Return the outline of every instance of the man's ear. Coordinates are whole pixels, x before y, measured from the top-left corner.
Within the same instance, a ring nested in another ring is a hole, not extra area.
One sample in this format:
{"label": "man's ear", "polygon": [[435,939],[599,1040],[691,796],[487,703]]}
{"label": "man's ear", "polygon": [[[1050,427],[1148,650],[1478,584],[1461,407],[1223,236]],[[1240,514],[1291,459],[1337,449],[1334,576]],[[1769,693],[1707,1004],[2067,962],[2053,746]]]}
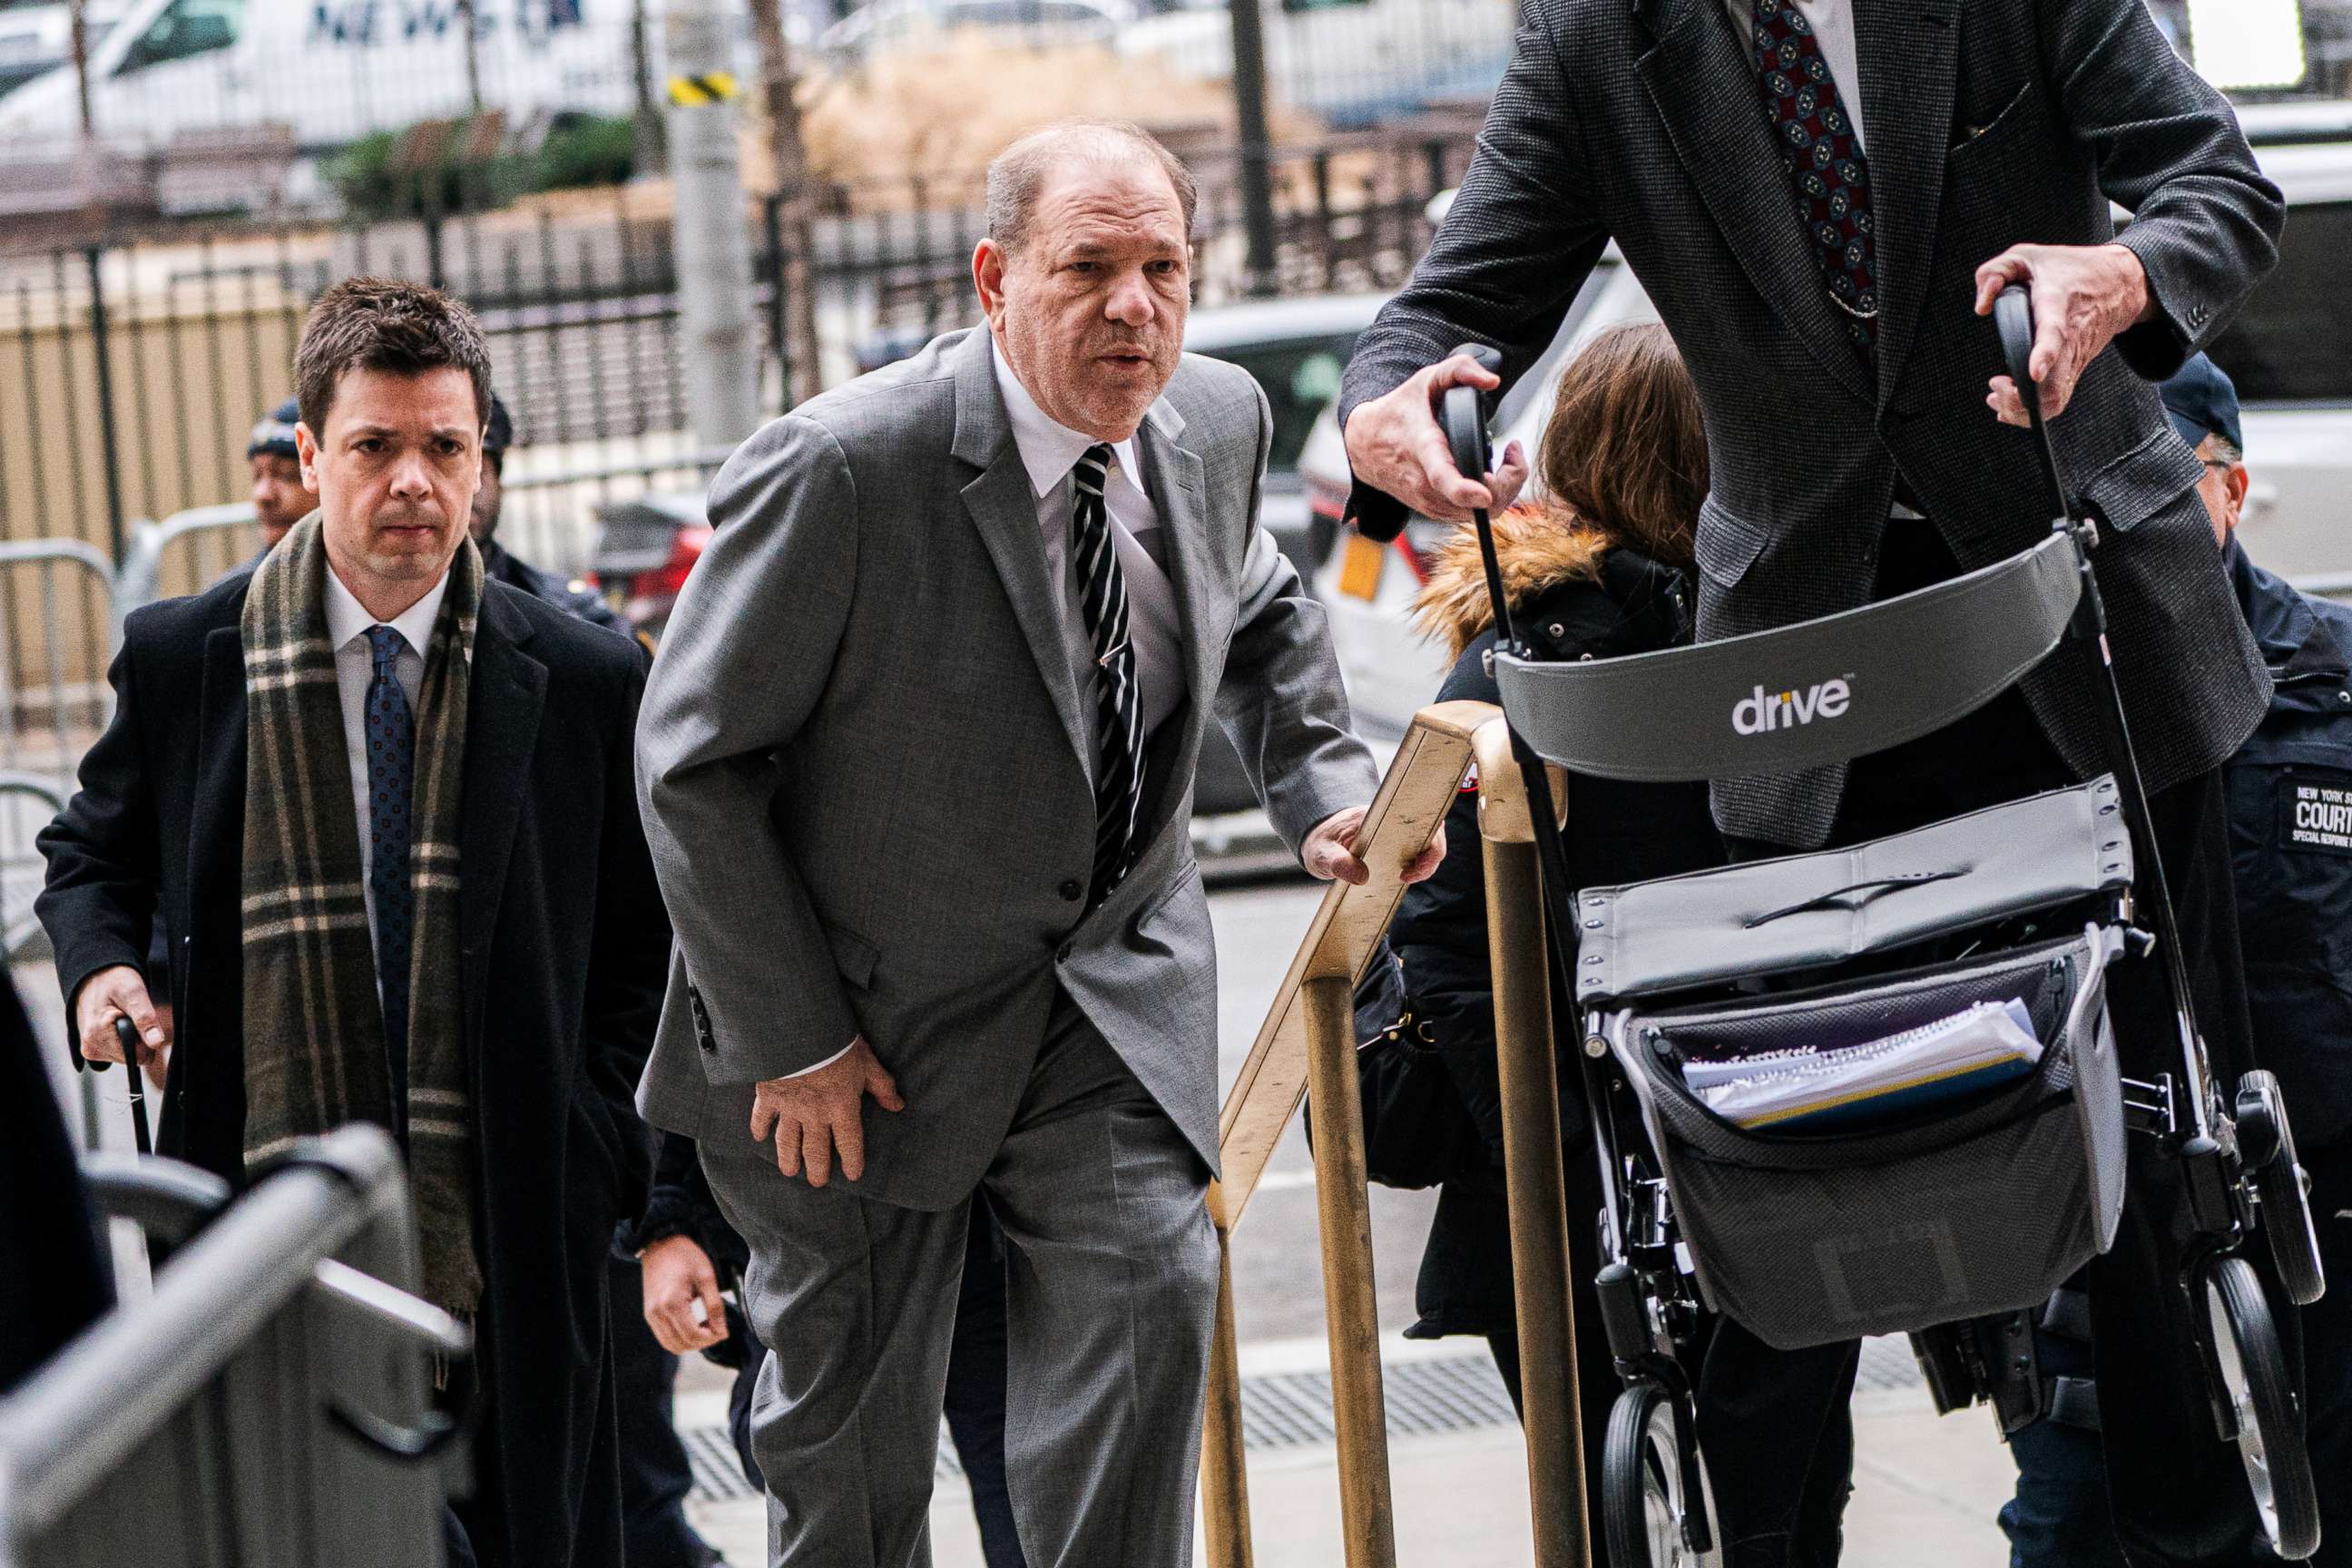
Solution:
{"label": "man's ear", "polygon": [[319,444],[307,424],[298,421],[294,432],[301,483],[304,489],[315,494],[319,489],[317,468]]}
{"label": "man's ear", "polygon": [[2225,495],[2228,502],[2227,523],[2232,531],[2239,524],[2251,483],[2250,472],[2242,463],[2232,466],[2223,476]]}
{"label": "man's ear", "polygon": [[998,323],[1003,308],[1003,281],[1006,261],[1004,252],[993,238],[984,237],[975,247],[972,260],[974,284],[985,317],[992,327]]}

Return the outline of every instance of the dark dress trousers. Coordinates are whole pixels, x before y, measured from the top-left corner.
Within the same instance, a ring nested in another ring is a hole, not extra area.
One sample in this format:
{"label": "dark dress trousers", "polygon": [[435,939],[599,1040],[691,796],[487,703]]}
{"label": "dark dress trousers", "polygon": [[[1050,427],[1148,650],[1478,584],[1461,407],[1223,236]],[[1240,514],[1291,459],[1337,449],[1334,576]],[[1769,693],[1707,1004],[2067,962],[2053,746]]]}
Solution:
{"label": "dark dress trousers", "polygon": [[[614,1218],[642,1209],[650,1152],[630,1100],[657,1011],[669,935],[638,818],[631,773],[635,714],[645,676],[642,651],[493,581],[486,584],[476,638],[464,771],[459,910],[465,1034],[476,1134],[477,1235],[487,1279],[477,1337],[484,1424],[476,1444],[477,1492],[460,1510],[481,1563],[492,1568],[618,1564],[623,1551],[605,1267]],[[96,970],[142,962],[159,917],[169,942],[175,1030],[158,1147],[235,1181],[241,1177],[244,1115],[240,895],[246,779],[246,679],[238,623],[250,577],[236,575],[200,595],[134,612],[112,669],[115,719],[81,763],[79,793],[39,840],[49,871],[38,905],[68,1002]]]}

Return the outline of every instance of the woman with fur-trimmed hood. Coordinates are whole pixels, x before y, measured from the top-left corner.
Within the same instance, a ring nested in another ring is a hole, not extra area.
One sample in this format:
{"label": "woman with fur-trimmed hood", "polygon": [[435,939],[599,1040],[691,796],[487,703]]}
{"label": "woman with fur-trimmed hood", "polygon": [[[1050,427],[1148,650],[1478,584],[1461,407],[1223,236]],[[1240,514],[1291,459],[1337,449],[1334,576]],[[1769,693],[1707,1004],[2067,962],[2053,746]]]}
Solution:
{"label": "woman with fur-trimmed hood", "polygon": [[[1658,650],[1691,639],[1693,532],[1707,484],[1706,446],[1696,393],[1668,332],[1655,323],[1618,327],[1597,335],[1564,369],[1536,463],[1537,496],[1493,520],[1498,559],[1517,628],[1544,660],[1603,658]],[[1408,995],[1483,1142],[1485,1159],[1444,1184],[1418,1278],[1414,1339],[1471,1333],[1486,1337],[1516,1399],[1518,1373],[1484,887],[1474,778],[1446,819],[1450,852],[1433,878],[1407,890],[1390,933]],[[1643,880],[1722,862],[1705,785],[1634,784],[1570,774],[1567,848],[1579,887]],[[1465,524],[1440,545],[1415,607],[1420,629],[1449,648],[1455,662],[1436,700],[1499,700],[1486,658],[1496,639],[1475,532]],[[1598,1267],[1592,1219],[1601,1201],[1576,1072],[1562,1071],[1573,1279],[1589,1282]],[[1590,1495],[1599,1497],[1601,1441],[1620,1387],[1596,1310],[1589,1303],[1577,1314]],[[1358,1025],[1378,1030],[1389,1023],[1368,981]]]}

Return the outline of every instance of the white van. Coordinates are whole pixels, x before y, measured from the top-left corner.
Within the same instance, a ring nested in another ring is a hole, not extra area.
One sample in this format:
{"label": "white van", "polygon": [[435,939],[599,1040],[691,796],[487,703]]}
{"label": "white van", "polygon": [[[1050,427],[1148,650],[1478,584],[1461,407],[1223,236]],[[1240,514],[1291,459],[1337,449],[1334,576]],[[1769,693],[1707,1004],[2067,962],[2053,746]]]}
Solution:
{"label": "white van", "polygon": [[[186,133],[283,124],[305,150],[338,146],[367,133],[466,113],[470,104],[464,29],[457,0],[136,0],[90,55],[92,116],[97,132],[113,141],[160,147]],[[543,111],[627,112],[635,101],[629,0],[474,0],[475,57],[483,103],[504,110],[509,123]],[[80,123],[76,83],[69,65],[27,82],[0,100],[0,139],[71,136]]]}
{"label": "white van", "polygon": [[[71,6],[63,0],[0,0],[0,97],[71,60]],[[86,47],[97,48],[124,9],[118,0],[96,0],[84,5]]]}

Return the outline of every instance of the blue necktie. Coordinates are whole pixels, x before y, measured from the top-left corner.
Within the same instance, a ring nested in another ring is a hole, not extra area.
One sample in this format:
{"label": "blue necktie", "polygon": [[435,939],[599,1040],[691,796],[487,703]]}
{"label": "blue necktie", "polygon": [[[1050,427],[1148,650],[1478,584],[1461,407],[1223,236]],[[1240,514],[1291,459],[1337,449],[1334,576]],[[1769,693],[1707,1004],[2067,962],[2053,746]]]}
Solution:
{"label": "blue necktie", "polygon": [[410,877],[415,733],[407,696],[396,675],[396,659],[406,642],[394,627],[376,624],[366,632],[373,660],[364,712],[371,844],[370,883],[375,915],[374,939],[395,1130],[405,1126],[411,951],[414,903]]}

